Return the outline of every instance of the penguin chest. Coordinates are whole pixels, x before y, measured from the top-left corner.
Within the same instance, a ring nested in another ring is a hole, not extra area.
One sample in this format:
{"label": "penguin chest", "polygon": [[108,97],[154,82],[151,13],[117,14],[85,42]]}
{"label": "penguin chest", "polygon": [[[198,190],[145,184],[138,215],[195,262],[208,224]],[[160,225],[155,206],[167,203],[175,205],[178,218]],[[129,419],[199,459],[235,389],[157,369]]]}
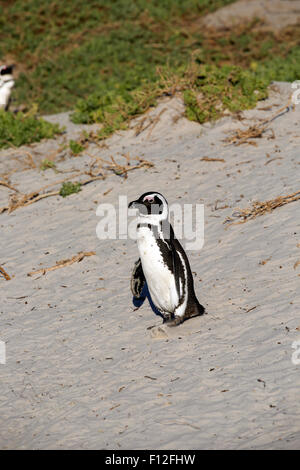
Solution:
{"label": "penguin chest", "polygon": [[179,300],[174,276],[168,267],[166,261],[163,257],[156,240],[151,229],[144,227],[138,230],[138,247],[144,273],[150,294],[155,306],[165,312],[173,312],[178,304]]}
{"label": "penguin chest", "polygon": [[11,91],[13,87],[13,82],[8,82],[3,85],[0,90],[0,107],[6,107],[8,103],[10,97]]}

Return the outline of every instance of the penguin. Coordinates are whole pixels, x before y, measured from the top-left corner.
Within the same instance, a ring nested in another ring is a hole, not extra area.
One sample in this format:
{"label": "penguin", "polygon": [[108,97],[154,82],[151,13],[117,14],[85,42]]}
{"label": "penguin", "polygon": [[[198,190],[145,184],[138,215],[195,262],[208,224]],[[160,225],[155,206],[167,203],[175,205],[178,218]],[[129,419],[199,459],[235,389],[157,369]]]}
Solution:
{"label": "penguin", "polygon": [[10,102],[10,98],[12,89],[13,88],[15,83],[13,77],[13,71],[14,65],[8,65],[10,66],[3,65],[1,66],[0,67],[0,110],[1,108],[6,111],[8,110]]}
{"label": "penguin", "polygon": [[144,193],[137,200],[130,202],[128,207],[138,209],[137,232],[137,244],[140,257],[134,266],[131,281],[131,289],[134,299],[134,304],[140,306],[147,296],[151,304],[155,306],[155,313],[162,316],[163,322],[171,326],[175,326],[192,317],[204,314],[205,310],[196,297],[192,273],[187,256],[182,246],[176,238],[172,227],[168,220],[168,203],[162,194],[153,191]]}

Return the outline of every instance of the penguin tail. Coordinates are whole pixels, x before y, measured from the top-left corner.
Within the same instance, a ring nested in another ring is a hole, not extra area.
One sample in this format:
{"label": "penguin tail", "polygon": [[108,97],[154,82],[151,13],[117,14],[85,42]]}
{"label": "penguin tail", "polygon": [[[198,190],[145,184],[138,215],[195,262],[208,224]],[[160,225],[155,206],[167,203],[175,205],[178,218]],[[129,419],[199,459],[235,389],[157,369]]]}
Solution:
{"label": "penguin tail", "polygon": [[199,302],[196,298],[192,308],[189,308],[185,315],[185,319],[192,318],[194,317],[203,315],[205,313],[205,309]]}
{"label": "penguin tail", "polygon": [[206,313],[204,306],[202,306],[197,300],[196,310],[198,311],[198,315],[202,315]]}

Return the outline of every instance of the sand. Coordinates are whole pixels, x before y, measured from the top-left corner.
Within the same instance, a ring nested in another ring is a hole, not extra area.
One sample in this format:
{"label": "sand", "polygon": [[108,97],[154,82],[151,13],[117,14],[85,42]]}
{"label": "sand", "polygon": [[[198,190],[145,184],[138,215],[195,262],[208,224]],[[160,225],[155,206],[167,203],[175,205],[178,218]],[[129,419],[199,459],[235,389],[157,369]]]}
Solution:
{"label": "sand", "polygon": [[260,22],[255,28],[267,30],[271,30],[276,33],[283,28],[291,25],[295,25],[299,22],[300,16],[300,4],[299,0],[240,0],[229,5],[219,9],[215,12],[205,16],[204,22],[205,26],[211,27],[220,30],[231,28],[240,24],[247,23],[252,20],[259,18]]}
{"label": "sand", "polygon": [[[59,171],[88,168],[92,154],[108,159],[112,155],[120,162],[124,153],[153,162],[154,168],[129,171],[127,180],[110,172],[104,181],[96,181],[85,186],[80,193],[64,198],[55,196],[1,215],[1,265],[13,279],[6,281],[1,275],[0,339],[6,343],[7,357],[6,364],[0,364],[0,448],[5,449],[258,449],[300,448],[299,366],[292,363],[292,342],[300,339],[299,266],[294,267],[300,256],[300,201],[293,202],[244,224],[228,226],[223,222],[239,207],[246,208],[255,200],[264,201],[300,190],[299,174],[300,106],[277,118],[270,126],[274,133],[267,132],[252,145],[232,146],[224,143],[228,131],[249,126],[273,115],[287,103],[291,90],[290,84],[276,84],[267,101],[258,103],[257,109],[245,112],[243,122],[228,116],[214,124],[200,126],[182,117],[183,105],[179,97],[162,101],[149,115],[152,119],[165,108],[158,123],[136,136],[134,128],[117,134],[106,141],[107,148],[91,144],[81,157],[65,156],[57,161]],[[155,190],[164,194],[170,203],[203,203],[205,207],[205,242],[202,250],[188,252],[195,279],[195,287],[199,300],[206,307],[207,315],[193,319],[175,328],[165,328],[146,303],[137,311],[133,310],[129,285],[131,270],[138,255],[134,240],[98,240],[96,236],[96,209],[99,203],[109,203],[118,207],[119,195],[134,199],[147,190]],[[26,193],[67,176],[34,168],[24,171],[20,167],[10,177],[11,184]],[[79,252],[95,250],[96,254],[71,265],[45,274],[29,277],[28,272],[55,265],[58,260],[71,258]],[[45,159],[57,144],[53,141],[40,144],[38,148]],[[12,191],[0,185],[0,206],[5,205]],[[202,161],[203,157],[224,159],[225,161]],[[53,120],[67,119],[59,114]]]}

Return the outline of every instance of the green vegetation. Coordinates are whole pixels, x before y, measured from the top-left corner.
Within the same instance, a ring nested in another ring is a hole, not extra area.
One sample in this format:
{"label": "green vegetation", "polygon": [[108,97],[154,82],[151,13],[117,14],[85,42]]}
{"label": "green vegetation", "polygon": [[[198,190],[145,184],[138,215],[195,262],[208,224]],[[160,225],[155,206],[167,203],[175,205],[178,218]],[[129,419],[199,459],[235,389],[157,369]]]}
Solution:
{"label": "green vegetation", "polygon": [[236,112],[254,107],[258,100],[265,99],[268,95],[267,89],[272,80],[293,81],[300,78],[300,50],[298,46],[300,34],[299,26],[287,28],[276,36],[272,33],[253,29],[257,22],[255,21],[236,30],[220,34],[209,32],[203,33],[200,38],[197,33],[191,35],[195,42],[183,59],[180,54],[184,49],[179,48],[176,54],[177,62],[169,60],[168,65],[157,67],[154,76],[145,76],[138,85],[131,89],[122,82],[117,85],[92,94],[86,99],[78,100],[73,117],[74,122],[100,122],[104,125],[99,134],[100,139],[105,138],[118,129],[125,129],[130,119],[143,113],[151,106],[155,105],[159,97],[172,94],[179,91],[183,92],[187,117],[200,123],[220,118],[226,110]]}
{"label": "green vegetation", "polygon": [[247,68],[231,64],[215,65],[213,60],[211,64],[202,64],[200,60],[195,60],[186,66],[172,70],[160,71],[156,81],[147,83],[130,92],[109,92],[103,96],[92,95],[86,101],[82,100],[77,104],[77,108],[73,116],[74,122],[102,122],[104,126],[99,133],[99,139],[104,139],[118,129],[125,129],[130,119],[143,113],[151,106],[155,105],[158,98],[164,95],[171,95],[175,92],[182,91],[186,108],[185,114],[188,119],[202,123],[220,118],[226,110],[236,112],[254,107],[258,101],[267,98],[269,85],[273,80],[294,81],[300,77],[300,48],[293,47],[285,57],[277,57],[259,62],[252,61]]}
{"label": "green vegetation", "polygon": [[43,171],[44,171],[48,169],[53,169],[56,173],[57,171],[55,162],[52,161],[48,159],[44,159],[41,163],[40,165],[40,169]]}
{"label": "green vegetation", "polygon": [[[300,78],[299,26],[294,26],[277,33],[257,28],[257,21],[220,33],[203,28],[199,22],[199,17],[234,0],[122,0],[92,0],[88,3],[81,0],[52,0],[46,4],[41,0],[4,2],[0,19],[1,36],[0,57],[9,56],[18,66],[19,75],[14,93],[16,103],[29,102],[37,103],[41,112],[49,113],[75,108],[72,120],[77,123],[102,122],[103,126],[99,134],[100,139],[105,138],[118,129],[125,129],[130,119],[144,112],[156,103],[159,97],[182,91],[186,107],[186,116],[190,119],[203,122],[221,117],[225,110],[233,112],[255,106],[257,100],[267,97],[267,88],[272,80],[294,80]],[[70,141],[69,146],[74,156],[84,150],[80,142]]]}
{"label": "green vegetation", "polygon": [[57,134],[61,133],[61,130],[58,125],[50,123],[42,119],[37,119],[34,115],[21,113],[14,115],[13,113],[0,110],[0,148],[6,148],[10,146],[16,146],[16,147],[34,142],[39,141],[45,138],[52,138]]}
{"label": "green vegetation", "polygon": [[81,191],[81,185],[79,182],[75,183],[69,182],[64,182],[61,187],[59,194],[63,197],[66,197],[74,193],[77,193]]}
{"label": "green vegetation", "polygon": [[295,81],[300,75],[300,48],[295,48],[290,51],[286,58],[276,57],[260,63],[252,62],[250,67],[246,69],[238,66],[226,65],[221,66],[211,65],[201,65],[195,68],[193,76],[189,83],[185,85],[184,100],[186,107],[186,115],[189,119],[202,123],[210,120],[214,120],[222,116],[225,110],[236,112],[254,107],[259,100],[265,99],[268,95],[267,87],[273,80],[282,81]]}
{"label": "green vegetation", "polygon": [[[108,91],[117,89],[130,91],[141,85],[145,79],[152,81],[156,78],[156,66],[169,62],[172,66],[184,63],[188,59],[190,44],[184,32],[190,21],[205,13],[232,2],[233,0],[136,0],[92,0],[88,2],[81,0],[66,0],[62,2],[55,0],[46,3],[42,0],[17,0],[13,2],[2,2],[0,18],[1,41],[0,46],[0,58],[8,57],[18,65],[19,75],[14,95],[17,102],[36,102],[43,114],[73,109],[79,98],[87,98],[93,91],[100,96]],[[195,39],[200,37],[200,33],[195,33]]]}
{"label": "green vegetation", "polygon": [[70,140],[69,143],[69,147],[73,155],[77,155],[81,153],[84,149],[84,148],[79,141]]}
{"label": "green vegetation", "polygon": [[236,66],[225,65],[221,67],[217,67],[212,65],[199,66],[197,75],[194,80],[192,86],[184,92],[184,101],[186,105],[186,115],[189,119],[203,123],[209,120],[214,120],[222,116],[225,110],[234,112],[253,107],[257,101],[267,97],[267,87],[269,80],[260,78],[255,72],[245,70]]}

